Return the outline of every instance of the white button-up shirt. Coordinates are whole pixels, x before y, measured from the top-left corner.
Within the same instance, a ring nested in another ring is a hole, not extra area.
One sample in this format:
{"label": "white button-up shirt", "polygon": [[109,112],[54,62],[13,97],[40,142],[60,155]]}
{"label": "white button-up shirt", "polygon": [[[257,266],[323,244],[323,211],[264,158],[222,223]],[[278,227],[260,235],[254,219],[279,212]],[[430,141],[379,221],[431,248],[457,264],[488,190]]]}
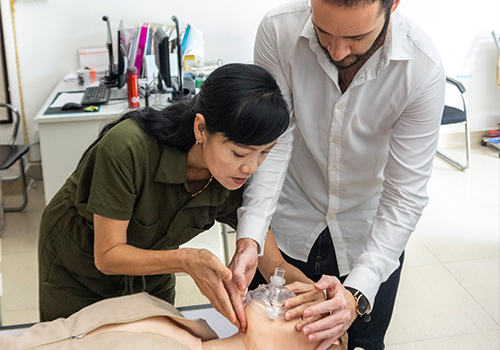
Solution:
{"label": "white button-up shirt", "polygon": [[314,33],[309,0],[299,0],[282,6],[268,13],[259,27],[255,47],[255,63],[266,68],[275,76],[290,107],[293,126],[282,137],[245,189],[244,206],[239,211],[238,238],[253,237],[263,248],[265,233],[279,197],[271,226],[280,249],[292,258],[305,261],[318,235],[328,226],[332,238],[341,276],[350,274],[343,284],[363,291],[372,305],[379,287],[399,265],[398,260],[428,201],[426,189],[437,144],[444,99],[445,74],[438,54],[427,36],[414,24],[402,15],[393,13],[385,42],[361,68],[343,95],[339,87],[337,68],[329,62]]}

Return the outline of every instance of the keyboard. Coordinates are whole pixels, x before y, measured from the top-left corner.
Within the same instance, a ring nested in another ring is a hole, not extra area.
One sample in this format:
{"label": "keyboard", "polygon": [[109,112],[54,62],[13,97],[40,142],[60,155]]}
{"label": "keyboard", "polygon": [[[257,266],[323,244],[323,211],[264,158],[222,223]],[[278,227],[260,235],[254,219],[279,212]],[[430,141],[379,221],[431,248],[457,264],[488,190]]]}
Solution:
{"label": "keyboard", "polygon": [[103,104],[108,102],[110,98],[110,87],[106,85],[101,85],[97,86],[86,87],[84,94],[81,104],[84,105],[96,105]]}

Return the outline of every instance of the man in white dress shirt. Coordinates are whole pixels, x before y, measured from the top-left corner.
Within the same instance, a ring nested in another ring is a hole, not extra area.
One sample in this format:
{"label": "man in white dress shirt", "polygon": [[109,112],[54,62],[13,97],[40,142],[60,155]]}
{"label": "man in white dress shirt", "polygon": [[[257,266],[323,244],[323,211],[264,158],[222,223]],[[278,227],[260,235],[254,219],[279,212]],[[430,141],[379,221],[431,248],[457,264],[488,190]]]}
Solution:
{"label": "man in white dress shirt", "polygon": [[[444,100],[445,74],[438,54],[427,36],[412,22],[395,11],[401,0],[296,0],[270,11],[261,22],[255,45],[255,63],[266,68],[275,76],[290,107],[292,126],[281,138],[247,186],[243,206],[239,212],[238,251],[231,264],[235,283],[240,290],[248,284],[255,267],[258,252],[262,253],[266,233],[270,223],[278,245],[286,260],[300,268],[308,277],[316,281],[324,274],[339,277],[343,285],[335,279],[330,279],[336,289],[321,311],[332,311],[332,315],[301,329],[312,339],[326,339],[318,349],[326,349],[354,321],[349,330],[349,349],[359,346],[367,350],[384,348],[383,339],[390,320],[399,281],[404,248],[428,201],[426,186],[432,170]],[[259,283],[257,276],[251,288]]]}

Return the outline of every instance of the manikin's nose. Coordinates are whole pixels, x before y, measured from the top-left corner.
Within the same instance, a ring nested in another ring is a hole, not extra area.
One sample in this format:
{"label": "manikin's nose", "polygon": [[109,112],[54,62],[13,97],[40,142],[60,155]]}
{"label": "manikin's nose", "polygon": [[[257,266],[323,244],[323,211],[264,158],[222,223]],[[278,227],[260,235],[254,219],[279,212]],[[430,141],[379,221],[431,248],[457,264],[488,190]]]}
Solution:
{"label": "manikin's nose", "polygon": [[350,48],[348,44],[343,40],[335,39],[331,41],[329,47],[328,45],[328,50],[332,59],[336,61],[340,61],[346,57],[350,54]]}

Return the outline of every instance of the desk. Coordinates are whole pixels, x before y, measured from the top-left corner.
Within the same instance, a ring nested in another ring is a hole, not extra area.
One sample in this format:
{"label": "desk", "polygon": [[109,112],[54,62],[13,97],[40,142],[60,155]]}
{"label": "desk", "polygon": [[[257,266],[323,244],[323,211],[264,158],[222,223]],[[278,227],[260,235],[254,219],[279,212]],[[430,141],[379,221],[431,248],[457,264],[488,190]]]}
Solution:
{"label": "desk", "polygon": [[[38,123],[40,143],[40,149],[43,165],[42,169],[44,182],[45,200],[47,204],[74,170],[81,156],[88,146],[96,139],[101,128],[110,121],[123,114],[128,108],[128,100],[115,100],[101,106],[99,112],[83,113],[73,113],[44,115],[45,111],[59,92],[84,90],[75,82],[67,82],[61,81],[52,92],[33,120]],[[165,104],[168,96],[163,94]],[[145,105],[142,101],[141,106]]]}
{"label": "desk", "polygon": [[[66,91],[76,91],[84,89],[76,83],[68,83],[61,80],[33,120],[38,123],[44,187],[46,204],[47,204],[75,169],[82,154],[97,137],[100,130],[105,124],[123,114],[128,108],[128,100],[115,100],[101,106],[99,112],[58,114],[45,115],[43,114],[59,92]],[[220,224],[216,223],[211,229],[199,235],[181,247],[195,248],[199,249],[204,248],[209,250],[213,253],[223,262],[229,265],[229,259],[227,245],[227,230]],[[161,98],[162,103],[166,106],[168,95],[164,94]],[[141,101],[141,107],[145,102]]]}

